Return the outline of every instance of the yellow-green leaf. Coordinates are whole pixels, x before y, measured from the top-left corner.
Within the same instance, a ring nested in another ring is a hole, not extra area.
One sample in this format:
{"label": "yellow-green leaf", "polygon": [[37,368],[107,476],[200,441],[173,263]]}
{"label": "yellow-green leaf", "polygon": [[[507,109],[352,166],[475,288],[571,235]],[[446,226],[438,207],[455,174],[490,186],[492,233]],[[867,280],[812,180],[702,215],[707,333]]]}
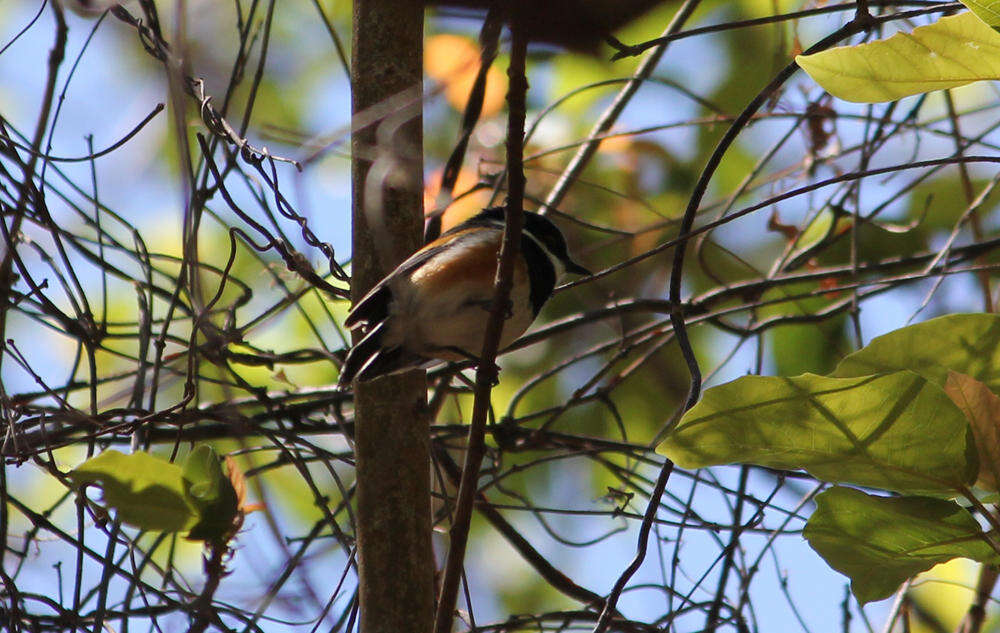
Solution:
{"label": "yellow-green leaf", "polygon": [[995,2],[981,2],[977,0],[962,0],[962,3],[967,7],[978,17],[987,24],[995,28],[1000,26],[1000,10]]}
{"label": "yellow-green leaf", "polygon": [[838,377],[862,376],[909,368],[944,388],[949,370],[958,371],[984,383],[994,391],[1000,391],[1000,314],[972,313],[947,315],[895,330],[874,339],[862,349],[845,357],[832,374]]}
{"label": "yellow-green leaf", "polygon": [[890,101],[914,94],[957,87],[974,81],[1000,79],[1000,34],[972,13],[964,13],[956,16],[945,17],[932,24],[916,28],[912,33],[898,33],[884,40],[853,46],[835,48],[808,56],[798,55],[795,60],[813,79],[834,96],[852,102],[877,102]]}
{"label": "yellow-green leaf", "polygon": [[825,481],[856,484],[909,493],[955,493],[974,479],[978,464],[966,419],[939,386],[908,370],[885,374],[852,378],[833,378],[808,374],[792,377],[747,376],[707,390],[699,403],[686,413],[660,450],[682,467],[692,468],[733,463],[749,463],[783,469],[803,469]]}
{"label": "yellow-green leaf", "polygon": [[187,501],[181,467],[144,452],[138,452],[127,455],[115,450],[108,450],[88,460],[69,473],[69,477],[75,485],[80,486],[93,484],[102,487],[104,503],[117,512],[117,517],[124,523],[147,530],[180,531],[193,525],[197,517],[196,509]]}

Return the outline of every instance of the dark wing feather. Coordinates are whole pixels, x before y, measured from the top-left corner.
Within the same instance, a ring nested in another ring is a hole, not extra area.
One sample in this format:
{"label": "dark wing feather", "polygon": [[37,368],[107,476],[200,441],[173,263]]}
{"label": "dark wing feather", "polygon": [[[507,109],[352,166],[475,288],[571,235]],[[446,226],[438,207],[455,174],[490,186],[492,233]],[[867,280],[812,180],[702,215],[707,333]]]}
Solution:
{"label": "dark wing feather", "polygon": [[361,381],[369,381],[376,378],[394,373],[424,366],[429,362],[426,358],[416,355],[401,348],[397,347],[387,350],[381,350],[364,366],[360,369],[357,378]]}
{"label": "dark wing feather", "polygon": [[383,349],[382,340],[392,300],[390,281],[400,275],[408,275],[422,264],[445,248],[445,244],[434,243],[417,251],[371,289],[350,311],[345,321],[345,327],[352,329],[364,325],[368,327],[365,336],[352,347],[345,358],[338,381],[338,386],[347,387],[354,378],[366,380],[406,368],[418,366],[426,360],[398,348]]}
{"label": "dark wing feather", "polygon": [[391,292],[384,280],[378,284],[351,309],[345,321],[345,327],[352,329],[362,324],[378,323],[384,320],[388,315],[391,298]]}
{"label": "dark wing feather", "polygon": [[371,325],[382,321],[388,317],[390,304],[392,299],[389,283],[393,279],[402,275],[408,275],[422,264],[446,248],[448,244],[435,242],[419,250],[412,255],[378,283],[354,306],[348,314],[345,321],[345,327],[352,329],[363,324]]}
{"label": "dark wing feather", "polygon": [[338,385],[345,388],[358,374],[379,352],[381,348],[381,341],[385,324],[381,322],[374,327],[356,344],[349,351],[341,368]]}
{"label": "dark wing feather", "polygon": [[411,368],[416,368],[426,363],[427,359],[408,352],[399,347],[383,348],[382,339],[386,324],[383,320],[370,330],[349,352],[342,366],[338,382],[338,387],[345,388],[356,378],[362,381],[367,381],[380,376]]}

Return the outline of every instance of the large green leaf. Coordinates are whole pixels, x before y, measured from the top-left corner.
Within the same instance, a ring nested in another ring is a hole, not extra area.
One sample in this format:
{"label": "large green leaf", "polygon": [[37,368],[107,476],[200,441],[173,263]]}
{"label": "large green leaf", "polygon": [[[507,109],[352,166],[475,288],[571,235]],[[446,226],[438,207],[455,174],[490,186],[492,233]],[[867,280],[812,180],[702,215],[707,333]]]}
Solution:
{"label": "large green leaf", "polygon": [[137,452],[127,455],[115,450],[108,450],[88,460],[69,473],[69,477],[76,486],[95,484],[102,487],[104,502],[117,511],[117,517],[125,523],[147,530],[179,531],[193,525],[197,516],[195,508],[187,501],[181,468],[177,465],[158,458],[144,452]]}
{"label": "large green leaf", "polygon": [[995,392],[1000,392],[1000,314],[954,314],[933,319],[899,329],[874,339],[866,347],[844,358],[831,375],[841,377],[861,376],[901,369],[913,370],[943,388],[950,370],[968,375],[984,383]]}
{"label": "large green leaf", "polygon": [[952,502],[928,497],[907,497],[891,498],[872,496],[850,488],[835,487],[820,494],[816,497],[817,508],[805,527],[804,534],[811,547],[821,555],[829,565],[851,579],[853,592],[861,603],[887,598],[905,580],[942,562],[961,557],[984,562],[998,562],[997,554],[987,541],[979,525],[969,512]]}
{"label": "large green leaf", "polygon": [[839,47],[807,56],[799,55],[795,60],[814,80],[830,93],[844,100],[856,102],[877,102],[890,101],[914,94],[957,87],[974,81],[1000,79],[1000,34],[972,13],[965,13],[955,16],[944,17],[932,24],[916,28],[912,33],[898,33],[887,39],[854,46]]}
{"label": "large green leaf", "polygon": [[784,469],[804,469],[822,480],[862,485],[903,492],[951,492],[971,482],[978,468],[967,420],[939,386],[912,372],[901,371],[874,376],[835,378],[806,374],[794,377],[747,376],[707,390],[699,403],[686,413],[660,450],[682,467],[691,468],[730,463],[750,463]]}

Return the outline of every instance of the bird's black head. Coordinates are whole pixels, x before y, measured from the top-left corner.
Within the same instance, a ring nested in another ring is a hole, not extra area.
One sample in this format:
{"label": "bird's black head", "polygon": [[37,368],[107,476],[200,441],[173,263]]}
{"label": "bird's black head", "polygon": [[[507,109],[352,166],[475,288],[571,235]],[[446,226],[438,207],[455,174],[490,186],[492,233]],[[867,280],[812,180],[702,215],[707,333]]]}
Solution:
{"label": "bird's black head", "polygon": [[[524,211],[524,232],[547,252],[561,263],[566,272],[582,275],[591,275],[590,271],[575,262],[570,258],[566,241],[559,228],[546,217],[533,212]],[[502,226],[505,218],[505,207],[493,207],[484,210],[469,222],[479,221],[485,224],[498,225]]]}
{"label": "bird's black head", "polygon": [[590,271],[575,262],[570,258],[566,241],[560,230],[549,220],[545,217],[533,212],[524,212],[525,230],[530,236],[538,241],[544,248],[561,262],[567,272],[583,275],[590,275]]}

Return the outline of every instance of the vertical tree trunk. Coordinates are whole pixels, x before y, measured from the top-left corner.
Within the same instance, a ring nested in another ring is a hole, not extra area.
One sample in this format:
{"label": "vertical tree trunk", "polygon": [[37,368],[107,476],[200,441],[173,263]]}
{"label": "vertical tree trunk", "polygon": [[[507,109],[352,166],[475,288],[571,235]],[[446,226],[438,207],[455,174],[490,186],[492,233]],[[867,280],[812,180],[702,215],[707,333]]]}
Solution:
{"label": "vertical tree trunk", "polygon": [[[352,140],[353,198],[353,300],[358,301],[382,276],[420,246],[422,230],[422,141],[421,118],[423,19],[422,3],[405,0],[355,0],[352,60],[352,108],[355,124]],[[434,562],[431,541],[429,442],[424,371],[417,371],[356,385],[357,528],[360,575],[360,630],[366,633],[425,633],[432,628],[434,604]]]}

